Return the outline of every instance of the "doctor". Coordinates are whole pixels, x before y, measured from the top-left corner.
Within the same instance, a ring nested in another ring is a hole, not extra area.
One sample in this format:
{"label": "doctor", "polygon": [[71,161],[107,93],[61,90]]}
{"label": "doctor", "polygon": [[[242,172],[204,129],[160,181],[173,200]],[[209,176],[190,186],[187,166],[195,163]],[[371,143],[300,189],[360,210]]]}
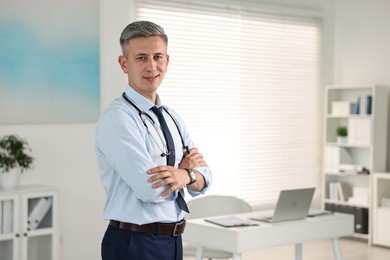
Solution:
{"label": "doctor", "polygon": [[185,224],[184,216],[188,209],[184,199],[184,188],[192,196],[203,194],[211,185],[212,175],[202,155],[194,145],[180,116],[173,110],[164,105],[157,92],[167,70],[169,59],[167,52],[168,37],[160,26],[148,21],[139,21],[130,24],[124,29],[120,37],[122,54],[118,59],[121,68],[128,78],[128,84],[123,95],[112,102],[101,115],[96,126],[96,135],[95,148],[101,181],[106,193],[106,199],[103,216],[109,223],[102,242],[102,260],[111,260],[139,259],[146,260],[179,260],[183,259],[181,234],[184,232]]}

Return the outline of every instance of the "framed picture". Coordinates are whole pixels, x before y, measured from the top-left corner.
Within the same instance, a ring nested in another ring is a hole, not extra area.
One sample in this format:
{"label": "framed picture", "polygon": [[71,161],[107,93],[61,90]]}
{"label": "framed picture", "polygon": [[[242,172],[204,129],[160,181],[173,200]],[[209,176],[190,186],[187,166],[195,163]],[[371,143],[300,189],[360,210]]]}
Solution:
{"label": "framed picture", "polygon": [[100,112],[99,55],[98,1],[92,0],[60,0],[56,1],[48,0],[38,0],[34,1],[24,0],[0,0],[0,124],[73,123],[95,122]]}

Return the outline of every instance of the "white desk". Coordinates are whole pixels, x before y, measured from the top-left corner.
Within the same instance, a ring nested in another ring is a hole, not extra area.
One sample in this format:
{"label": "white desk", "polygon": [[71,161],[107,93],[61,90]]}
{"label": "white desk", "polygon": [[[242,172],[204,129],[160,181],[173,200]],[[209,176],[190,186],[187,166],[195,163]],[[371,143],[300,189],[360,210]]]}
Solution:
{"label": "white desk", "polygon": [[[336,260],[342,260],[342,256],[338,239],[339,237],[352,235],[354,231],[354,217],[348,214],[334,213],[334,214],[309,218],[302,220],[291,221],[272,224],[257,222],[261,225],[257,226],[226,228],[210,223],[206,222],[203,218],[187,220],[185,231],[183,235],[183,240],[193,243],[198,245],[196,259],[201,260],[203,253],[203,247],[213,248],[234,253],[233,259],[238,260],[241,258],[241,253],[249,251],[289,244],[295,244],[296,254],[296,260],[302,259],[302,242],[321,239],[331,239]],[[245,219],[256,216],[262,216],[266,217],[269,212],[250,212],[252,213],[236,214],[235,216]]]}

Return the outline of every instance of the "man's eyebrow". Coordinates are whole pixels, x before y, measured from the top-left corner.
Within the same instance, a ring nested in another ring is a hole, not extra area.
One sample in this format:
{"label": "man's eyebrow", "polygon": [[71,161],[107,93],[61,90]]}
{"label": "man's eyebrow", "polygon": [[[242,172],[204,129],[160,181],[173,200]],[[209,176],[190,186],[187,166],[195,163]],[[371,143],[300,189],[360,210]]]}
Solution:
{"label": "man's eyebrow", "polygon": [[[148,54],[144,53],[137,53],[139,54],[134,55],[138,57],[139,56],[148,56]],[[153,53],[153,56],[158,55],[167,55],[161,52],[156,52],[158,53]]]}

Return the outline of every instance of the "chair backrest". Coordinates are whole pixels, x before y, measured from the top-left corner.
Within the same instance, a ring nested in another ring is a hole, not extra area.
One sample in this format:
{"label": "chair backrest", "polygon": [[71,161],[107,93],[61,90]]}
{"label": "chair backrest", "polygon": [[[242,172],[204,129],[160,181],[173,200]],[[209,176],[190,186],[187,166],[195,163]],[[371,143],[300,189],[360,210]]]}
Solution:
{"label": "chair backrest", "polygon": [[210,217],[214,216],[232,214],[243,213],[252,211],[252,207],[247,202],[242,199],[233,196],[217,195],[210,195],[188,201],[188,205],[190,210],[190,214],[187,214],[187,219],[195,218]]}

